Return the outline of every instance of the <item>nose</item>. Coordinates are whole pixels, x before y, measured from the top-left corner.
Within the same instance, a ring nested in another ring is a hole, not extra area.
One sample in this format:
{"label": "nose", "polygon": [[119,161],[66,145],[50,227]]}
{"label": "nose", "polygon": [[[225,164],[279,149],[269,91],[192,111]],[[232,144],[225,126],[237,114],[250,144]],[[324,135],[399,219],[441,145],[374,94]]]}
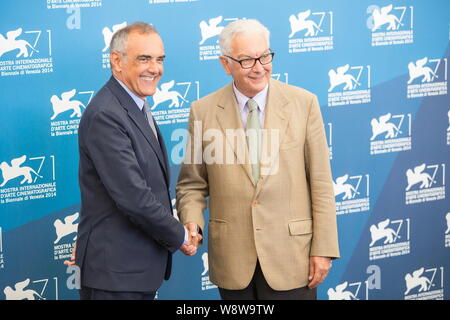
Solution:
{"label": "nose", "polygon": [[151,59],[148,63],[147,68],[146,68],[148,72],[152,74],[156,74],[160,73],[162,69],[162,65],[155,59]]}
{"label": "nose", "polygon": [[264,67],[259,60],[256,60],[256,62],[254,66],[252,67],[252,71],[257,72],[262,72],[264,71]]}

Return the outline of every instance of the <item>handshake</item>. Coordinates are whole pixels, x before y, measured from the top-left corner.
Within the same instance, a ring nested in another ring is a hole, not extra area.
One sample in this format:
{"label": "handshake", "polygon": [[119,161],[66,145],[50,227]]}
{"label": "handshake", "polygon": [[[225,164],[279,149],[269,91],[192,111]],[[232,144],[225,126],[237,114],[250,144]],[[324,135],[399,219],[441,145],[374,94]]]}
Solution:
{"label": "handshake", "polygon": [[[182,245],[179,250],[183,252],[185,255],[192,256],[196,254],[198,246],[199,246],[203,237],[198,231],[198,227],[196,223],[190,222],[185,224],[185,226],[188,232],[188,237],[187,242]],[[72,252],[71,259],[64,261],[64,265],[71,266],[75,265],[76,243],[74,243],[73,251]]]}
{"label": "handshake", "polygon": [[184,225],[188,232],[188,242],[183,244],[180,248],[179,250],[183,252],[184,254],[188,256],[192,256],[196,254],[198,246],[199,246],[203,237],[202,236],[198,231],[198,227],[196,223],[190,222]]}

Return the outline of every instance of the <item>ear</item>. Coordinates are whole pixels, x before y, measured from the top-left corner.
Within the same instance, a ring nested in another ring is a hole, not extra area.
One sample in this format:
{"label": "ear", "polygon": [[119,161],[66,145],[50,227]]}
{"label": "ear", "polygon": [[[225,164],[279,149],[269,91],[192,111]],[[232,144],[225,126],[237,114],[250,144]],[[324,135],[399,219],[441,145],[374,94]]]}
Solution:
{"label": "ear", "polygon": [[219,59],[221,64],[225,71],[227,75],[231,75],[231,72],[229,64],[230,62],[228,58],[224,56],[220,56]]}
{"label": "ear", "polygon": [[111,67],[114,72],[119,73],[121,72],[123,63],[122,59],[122,55],[117,51],[112,51],[112,52],[110,55],[110,61]]}

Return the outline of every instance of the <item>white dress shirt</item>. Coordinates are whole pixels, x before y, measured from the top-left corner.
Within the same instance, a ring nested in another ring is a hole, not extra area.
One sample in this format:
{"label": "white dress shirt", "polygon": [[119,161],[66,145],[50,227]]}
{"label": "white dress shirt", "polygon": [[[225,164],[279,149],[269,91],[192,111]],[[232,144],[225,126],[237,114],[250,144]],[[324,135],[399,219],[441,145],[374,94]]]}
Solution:
{"label": "white dress shirt", "polygon": [[258,106],[258,113],[260,120],[261,126],[263,129],[264,125],[265,113],[265,109],[267,101],[268,89],[268,83],[265,88],[253,97],[248,97],[243,94],[238,90],[233,81],[233,90],[235,94],[244,130],[246,127],[248,114],[249,112],[248,106],[246,105],[248,100],[251,98],[257,102]]}

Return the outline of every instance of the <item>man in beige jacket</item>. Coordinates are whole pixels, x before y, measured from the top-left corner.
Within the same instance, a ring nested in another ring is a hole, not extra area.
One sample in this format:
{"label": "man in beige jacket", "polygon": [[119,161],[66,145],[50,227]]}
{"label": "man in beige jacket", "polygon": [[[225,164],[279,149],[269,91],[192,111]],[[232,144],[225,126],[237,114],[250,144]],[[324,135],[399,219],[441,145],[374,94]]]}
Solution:
{"label": "man in beige jacket", "polygon": [[335,204],[328,150],[322,118],[316,96],[303,89],[284,84],[271,78],[273,53],[269,44],[269,31],[256,20],[237,20],[229,25],[220,34],[221,57],[220,61],[226,73],[232,76],[234,82],[192,104],[189,124],[190,140],[177,185],[177,209],[181,221],[193,232],[204,229],[204,210],[209,196],[210,211],[208,229],[209,279],[218,286],[222,299],[316,299],[316,287],[325,279],[331,266],[331,260],[339,257]]}

